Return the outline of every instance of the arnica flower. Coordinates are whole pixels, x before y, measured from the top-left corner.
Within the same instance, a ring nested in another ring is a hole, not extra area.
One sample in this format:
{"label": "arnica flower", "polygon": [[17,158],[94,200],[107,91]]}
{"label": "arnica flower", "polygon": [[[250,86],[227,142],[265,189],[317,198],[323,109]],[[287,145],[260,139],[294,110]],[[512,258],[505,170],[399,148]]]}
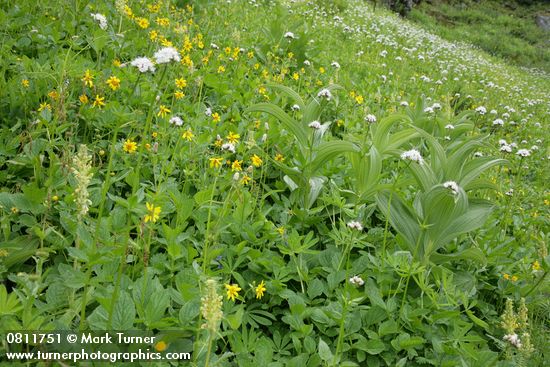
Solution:
{"label": "arnica flower", "polygon": [[237,143],[240,138],[240,135],[236,133],[230,132],[229,133],[226,137],[226,138],[229,142],[233,144]]}
{"label": "arnica flower", "polygon": [[130,139],[127,139],[123,144],[123,151],[124,151],[131,154],[135,152],[137,149],[137,143],[134,141]]}
{"label": "arnica flower", "polygon": [[176,88],[182,89],[186,87],[187,85],[187,81],[183,78],[179,78],[175,80],[175,85],[178,87]]}
{"label": "arnica flower", "polygon": [[100,108],[104,106],[105,106],[105,97],[102,97],[98,95],[97,94],[92,105],[93,107],[97,107]]}
{"label": "arnica flower", "polygon": [[255,154],[251,157],[252,164],[256,167],[260,167],[261,166],[263,162],[261,158]]}
{"label": "arnica flower", "polygon": [[40,103],[38,110],[39,112],[45,109],[47,109],[51,111],[51,105],[49,103],[45,102],[44,103]]}
{"label": "arnica flower", "polygon": [[93,176],[91,162],[92,157],[88,153],[88,148],[84,145],[80,145],[77,155],[73,159],[72,172],[76,179],[77,185],[75,189],[75,199],[78,209],[78,218],[79,220],[88,213],[89,207],[92,203],[89,197],[88,187]]}
{"label": "arnica flower", "polygon": [[222,306],[222,296],[218,294],[218,283],[213,279],[208,279],[206,282],[206,291],[204,295],[201,299],[201,306],[200,308],[203,319],[206,321],[201,327],[210,331],[214,336],[217,332],[221,321],[223,317]]}
{"label": "arnica flower", "polygon": [[182,138],[190,142],[193,139],[194,135],[191,129],[187,129],[182,135]]}
{"label": "arnica flower", "polygon": [[225,284],[225,287],[227,291],[226,295],[228,300],[230,299],[235,302],[235,298],[239,296],[238,292],[242,290],[241,289],[238,284]]}
{"label": "arnica flower", "polygon": [[285,159],[283,155],[279,153],[277,153],[274,158],[275,160],[275,161],[279,162],[283,162]]}
{"label": "arnica flower", "polygon": [[136,17],[136,22],[139,27],[143,29],[147,29],[148,28],[150,23],[149,22],[146,18],[138,17],[137,19]]}
{"label": "arnica flower", "polygon": [[87,104],[89,101],[88,96],[84,94],[83,94],[79,96],[79,101],[83,104]]}
{"label": "arnica flower", "polygon": [[255,289],[256,297],[257,299],[261,299],[263,297],[265,290],[266,292],[265,282],[262,280]]}
{"label": "arnica flower", "polygon": [[537,271],[541,270],[541,266],[539,262],[537,261],[539,260],[535,260],[532,265],[532,269],[535,271]]}
{"label": "arnica flower", "polygon": [[165,105],[160,105],[158,114],[156,115],[164,118],[166,115],[166,114],[171,112],[170,108],[169,110]]}
{"label": "arnica flower", "polygon": [[26,88],[28,88],[30,85],[30,83],[28,79],[24,79],[21,81],[21,85]]}
{"label": "arnica flower", "polygon": [[209,164],[210,168],[218,168],[221,166],[223,159],[224,158],[218,157],[211,157],[213,158],[209,158]]}
{"label": "arnica flower", "polygon": [[118,89],[120,86],[121,81],[118,77],[114,76],[112,76],[106,80],[106,83],[113,91]]}
{"label": "arnica flower", "polygon": [[212,120],[217,123],[218,122],[220,122],[221,118],[219,114],[220,113],[215,112],[211,114]]}
{"label": "arnica flower", "polygon": [[146,205],[147,210],[147,214],[144,217],[145,224],[146,223],[150,221],[154,223],[156,223],[160,216],[161,211],[161,207],[155,207],[154,204],[147,202]]}
{"label": "arnica flower", "polygon": [[234,160],[231,165],[232,171],[242,171],[242,165],[241,167],[242,161],[236,160]]}
{"label": "arnica flower", "polygon": [[87,86],[91,88],[93,87],[93,80],[94,78],[90,71],[91,70],[86,70],[84,75],[82,79],[80,79],[84,82],[85,86]]}
{"label": "arnica flower", "polygon": [[245,173],[241,179],[241,184],[246,185],[248,185],[249,184],[251,180],[250,176],[249,176],[246,174]]}

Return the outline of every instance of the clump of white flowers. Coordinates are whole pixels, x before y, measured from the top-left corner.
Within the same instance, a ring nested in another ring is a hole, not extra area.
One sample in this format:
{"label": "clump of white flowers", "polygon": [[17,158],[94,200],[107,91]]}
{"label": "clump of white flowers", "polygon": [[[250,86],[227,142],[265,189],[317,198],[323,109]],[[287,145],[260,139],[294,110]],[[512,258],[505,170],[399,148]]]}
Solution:
{"label": "clump of white flowers", "polygon": [[347,225],[349,228],[359,230],[357,231],[362,231],[363,229],[363,228],[362,224],[358,221],[350,221]]}
{"label": "clump of white flowers", "polygon": [[300,110],[300,106],[297,104],[293,104],[295,105],[291,106],[291,110],[294,111],[298,111]]}
{"label": "clump of white flowers", "polygon": [[351,284],[357,287],[364,285],[365,282],[364,281],[360,276],[354,276],[350,278],[349,281]]}
{"label": "clump of white flowers", "polygon": [[366,121],[370,123],[375,123],[377,120],[376,116],[372,114],[368,114],[365,118],[365,122]]}
{"label": "clump of white flowers", "polygon": [[154,72],[155,71],[155,67],[151,60],[146,57],[138,57],[131,62],[131,65],[137,67],[140,72],[144,73],[148,71]]}
{"label": "clump of white flowers", "polygon": [[222,150],[226,150],[232,152],[230,153],[234,153],[236,152],[235,145],[231,143],[226,143],[221,146]]}
{"label": "clump of white flowers", "polygon": [[105,30],[107,27],[108,26],[106,17],[103,15],[99,13],[92,13],[90,14],[93,19],[99,23],[99,27],[103,30]]}
{"label": "clump of white flowers", "polygon": [[174,61],[178,62],[182,59],[181,58],[178,51],[173,47],[165,47],[155,52],[154,57],[157,64],[169,63],[170,61]]}
{"label": "clump of white flowers", "polygon": [[495,119],[492,124],[494,125],[492,126],[502,126],[504,125],[504,121],[501,119]]}
{"label": "clump of white flowers", "polygon": [[290,39],[296,39],[296,37],[293,32],[289,32],[291,31],[287,32],[284,35],[285,38]]}
{"label": "clump of white flowers", "polygon": [[173,116],[169,121],[170,124],[173,124],[177,126],[181,126],[183,125],[183,121],[180,117],[176,116]]}
{"label": "clump of white flowers", "polygon": [[487,113],[487,109],[483,106],[480,106],[476,108],[475,111],[481,115],[485,115]]}
{"label": "clump of white flowers", "polygon": [[326,98],[324,99],[330,100],[332,98],[332,94],[331,94],[330,90],[325,88],[326,89],[322,89],[317,95],[317,97],[322,98]]}
{"label": "clump of white flowers", "polygon": [[334,61],[331,63],[331,66],[335,68],[335,69],[339,69],[340,68],[340,64],[338,62]]}
{"label": "clump of white flowers", "polygon": [[319,121],[315,120],[308,124],[308,128],[309,127],[313,129],[320,129],[321,127],[321,123]]}
{"label": "clump of white flowers", "polygon": [[416,162],[422,165],[424,161],[419,151],[415,149],[411,149],[413,150],[406,151],[401,154],[401,159],[406,160],[408,160]]}
{"label": "clump of white flowers", "polygon": [[528,157],[532,154],[531,153],[529,150],[525,149],[520,149],[515,153],[518,155],[522,157]]}
{"label": "clump of white flowers", "polygon": [[448,181],[444,183],[443,186],[451,191],[453,195],[454,195],[458,194],[459,188],[458,184],[454,181]]}

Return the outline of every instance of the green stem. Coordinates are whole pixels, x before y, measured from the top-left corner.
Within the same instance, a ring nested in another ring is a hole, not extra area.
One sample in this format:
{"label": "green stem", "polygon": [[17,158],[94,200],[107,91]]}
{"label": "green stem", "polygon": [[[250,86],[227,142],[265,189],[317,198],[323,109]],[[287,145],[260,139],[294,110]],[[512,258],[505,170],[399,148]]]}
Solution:
{"label": "green stem", "polygon": [[216,174],[210,198],[208,212],[207,225],[205,235],[205,240],[203,248],[203,273],[206,274],[206,270],[208,257],[208,249],[209,243],[210,237],[209,239],[210,233],[211,217],[213,201],[215,191],[218,177],[218,174]]}

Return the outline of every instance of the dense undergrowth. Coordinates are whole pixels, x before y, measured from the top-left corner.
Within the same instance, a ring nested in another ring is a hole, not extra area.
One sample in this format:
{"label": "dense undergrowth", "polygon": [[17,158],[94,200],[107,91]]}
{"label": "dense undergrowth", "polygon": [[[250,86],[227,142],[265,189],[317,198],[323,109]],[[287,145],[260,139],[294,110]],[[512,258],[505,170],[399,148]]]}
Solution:
{"label": "dense undergrowth", "polygon": [[462,44],[452,44],[380,10],[375,13],[363,1],[347,1],[340,10],[304,2],[237,1],[161,2],[119,0],[114,3],[6,1],[0,6],[2,30],[0,97],[0,226],[0,331],[10,330],[155,330],[158,334],[177,329],[179,338],[166,340],[167,351],[193,350],[193,365],[240,366],[542,366],[548,358],[549,260],[548,77],[501,64]]}

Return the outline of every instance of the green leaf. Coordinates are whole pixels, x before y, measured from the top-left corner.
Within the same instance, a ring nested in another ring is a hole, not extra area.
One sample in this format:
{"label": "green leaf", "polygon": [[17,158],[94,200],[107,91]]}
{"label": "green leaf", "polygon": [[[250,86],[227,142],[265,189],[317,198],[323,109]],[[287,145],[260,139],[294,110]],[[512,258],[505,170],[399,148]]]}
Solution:
{"label": "green leaf", "polygon": [[22,306],[19,305],[19,301],[15,293],[11,293],[8,295],[6,288],[3,284],[0,284],[0,316],[7,315],[13,315],[21,310]]}
{"label": "green leaf", "polygon": [[479,248],[471,247],[464,250],[455,253],[447,254],[443,254],[435,253],[430,256],[430,260],[435,263],[439,264],[450,261],[457,260],[469,260],[477,262],[481,264],[486,264],[487,260],[483,252]]}
{"label": "green leaf", "polygon": [[381,353],[386,350],[386,347],[384,343],[380,340],[376,339],[371,339],[373,340],[362,340],[358,342],[353,345],[354,348],[362,350],[372,355],[380,354]]}
{"label": "green leaf", "polygon": [[323,361],[327,362],[332,360],[333,359],[333,355],[329,347],[326,342],[325,342],[320,337],[318,347],[318,352],[319,356]]}
{"label": "green leaf", "polygon": [[315,157],[310,164],[310,170],[311,174],[315,174],[318,169],[328,161],[344,153],[353,152],[359,152],[359,147],[352,143],[347,141],[336,140],[334,141],[329,141],[321,143],[317,148]]}
{"label": "green leaf", "polygon": [[226,316],[226,319],[232,329],[235,330],[239,328],[241,326],[243,317],[244,311],[243,307],[239,307],[235,313]]}
{"label": "green leaf", "polygon": [[122,290],[119,294],[113,309],[112,314],[111,327],[115,330],[130,330],[133,326],[136,314],[134,303],[132,299],[128,293]]}

